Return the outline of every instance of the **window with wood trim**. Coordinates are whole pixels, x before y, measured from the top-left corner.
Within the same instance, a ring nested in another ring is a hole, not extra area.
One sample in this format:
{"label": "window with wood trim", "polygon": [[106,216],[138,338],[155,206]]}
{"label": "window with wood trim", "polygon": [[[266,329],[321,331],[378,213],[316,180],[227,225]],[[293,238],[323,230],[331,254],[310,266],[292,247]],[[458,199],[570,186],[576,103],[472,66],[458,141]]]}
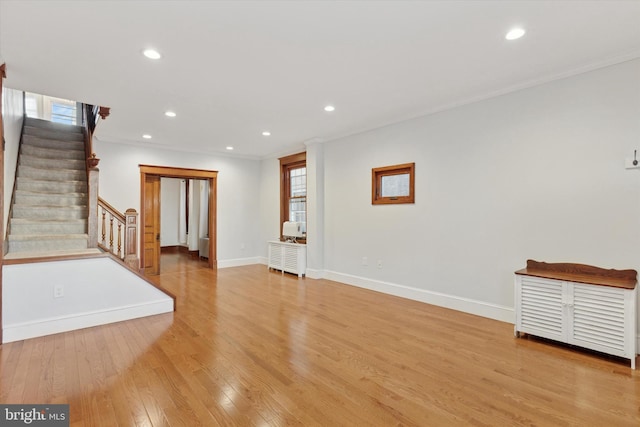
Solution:
{"label": "window with wood trim", "polygon": [[[281,181],[281,211],[280,232],[282,240],[282,226],[285,221],[291,221],[300,222],[302,231],[306,234],[306,198],[307,194],[306,177],[306,153],[305,152],[281,158],[280,157]],[[304,243],[307,238],[303,238],[296,241]]]}
{"label": "window with wood trim", "polygon": [[415,203],[415,163],[407,163],[398,165],[375,168],[372,169],[372,204],[392,204]]}

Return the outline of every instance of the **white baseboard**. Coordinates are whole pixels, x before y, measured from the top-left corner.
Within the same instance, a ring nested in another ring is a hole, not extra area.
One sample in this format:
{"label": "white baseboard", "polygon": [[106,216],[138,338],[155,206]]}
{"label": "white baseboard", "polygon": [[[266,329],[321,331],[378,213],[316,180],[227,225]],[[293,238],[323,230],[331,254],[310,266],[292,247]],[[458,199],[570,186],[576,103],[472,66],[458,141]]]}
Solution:
{"label": "white baseboard", "polygon": [[375,280],[357,276],[330,271],[324,271],[324,279],[335,281],[404,298],[452,309],[505,322],[515,323],[515,313],[513,308],[457,296],[440,293],[392,283]]}
{"label": "white baseboard", "polygon": [[[257,264],[261,264],[261,257],[251,257],[249,258],[243,258],[224,260],[218,260],[217,264],[217,268],[226,268],[242,266]],[[266,257],[264,263],[266,265]]]}
{"label": "white baseboard", "polygon": [[43,319],[31,322],[11,325],[5,325],[3,329],[3,343],[11,342],[48,335],[80,329],[153,315],[173,312],[173,300],[170,299],[135,305],[120,307],[93,312],[81,313],[63,317]]}

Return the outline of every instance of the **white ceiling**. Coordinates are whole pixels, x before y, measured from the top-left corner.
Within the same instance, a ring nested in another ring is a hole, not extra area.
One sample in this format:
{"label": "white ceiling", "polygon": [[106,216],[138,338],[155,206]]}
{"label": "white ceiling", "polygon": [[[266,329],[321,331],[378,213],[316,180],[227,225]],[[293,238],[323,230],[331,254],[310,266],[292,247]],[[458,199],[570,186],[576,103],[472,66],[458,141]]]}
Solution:
{"label": "white ceiling", "polygon": [[[0,0],[0,55],[7,65],[7,87],[112,107],[110,117],[99,125],[97,140],[168,147],[186,151],[228,153],[225,146],[234,146],[233,155],[259,158],[292,152],[308,141],[325,141],[606,65],[640,57],[640,1],[72,1]],[[518,41],[504,40],[505,32],[518,24],[528,32]],[[164,57],[155,63],[140,54],[148,46],[159,50]],[[172,120],[163,115],[168,108],[178,113]],[[333,114],[322,110],[326,104],[336,105]],[[142,140],[142,133],[152,134],[153,140]],[[265,129],[273,133],[269,138],[260,135]]]}

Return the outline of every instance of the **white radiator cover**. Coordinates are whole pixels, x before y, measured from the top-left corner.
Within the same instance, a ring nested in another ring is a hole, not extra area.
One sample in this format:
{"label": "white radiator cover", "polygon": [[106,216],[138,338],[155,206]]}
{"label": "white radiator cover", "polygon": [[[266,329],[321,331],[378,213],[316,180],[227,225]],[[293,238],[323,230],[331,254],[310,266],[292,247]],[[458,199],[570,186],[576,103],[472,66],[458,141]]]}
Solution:
{"label": "white radiator cover", "polygon": [[294,243],[275,241],[268,241],[268,268],[296,274],[300,277],[305,276],[306,272],[306,245]]}
{"label": "white radiator cover", "polygon": [[629,289],[556,280],[516,274],[515,285],[515,299],[516,317],[515,334],[526,333],[630,359],[634,370],[637,351],[636,321],[637,288]]}

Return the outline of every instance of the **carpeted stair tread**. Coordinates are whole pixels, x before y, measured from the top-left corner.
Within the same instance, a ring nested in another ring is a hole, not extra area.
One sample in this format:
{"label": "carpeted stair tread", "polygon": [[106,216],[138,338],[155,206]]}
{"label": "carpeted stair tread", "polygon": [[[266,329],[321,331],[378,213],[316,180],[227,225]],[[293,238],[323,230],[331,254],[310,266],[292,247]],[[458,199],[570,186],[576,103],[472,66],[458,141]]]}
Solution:
{"label": "carpeted stair tread", "polygon": [[87,248],[88,234],[76,234],[30,235],[26,234],[24,235],[10,235],[8,238],[9,252],[16,251],[22,252],[27,251],[40,251],[63,250],[78,250]]}
{"label": "carpeted stair tread", "polygon": [[86,163],[84,159],[57,158],[53,159],[29,155],[21,155],[20,158],[19,165],[22,166],[35,167],[43,169],[63,169],[80,170],[85,169]]}
{"label": "carpeted stair tread", "polygon": [[86,170],[64,169],[44,169],[21,165],[18,165],[17,176],[43,180],[56,181],[79,181],[86,177]]}
{"label": "carpeted stair tread", "polygon": [[53,139],[40,136],[28,135],[24,134],[22,138],[23,145],[27,145],[40,147],[45,148],[65,150],[75,150],[84,151],[84,141],[80,141],[76,140],[70,141],[62,139]]}
{"label": "carpeted stair tread", "polygon": [[25,117],[25,126],[35,127],[43,129],[62,131],[69,133],[83,133],[82,126],[62,123],[54,122],[47,120],[37,118],[29,117]]}
{"label": "carpeted stair tread", "polygon": [[25,177],[17,177],[16,189],[20,190],[45,192],[54,193],[83,192],[87,191],[87,181],[55,181],[29,178]]}
{"label": "carpeted stair tread", "polygon": [[87,239],[89,235],[85,234],[35,234],[13,235],[9,236],[9,241],[23,241],[36,239],[41,241],[52,240],[64,239],[75,240]]}
{"label": "carpeted stair tread", "polygon": [[104,252],[96,248],[91,248],[89,249],[80,249],[58,250],[34,251],[16,252],[12,252],[5,255],[4,259],[9,260],[32,258],[50,257],[65,256],[100,255]]}
{"label": "carpeted stair tread", "polygon": [[12,218],[37,219],[81,219],[86,218],[87,212],[87,206],[40,206],[18,205],[13,205]]}
{"label": "carpeted stair tread", "polygon": [[85,156],[84,151],[76,150],[64,150],[47,148],[30,145],[22,145],[21,151],[20,155],[29,155],[37,157],[55,160],[56,159],[73,159],[84,160]]}
{"label": "carpeted stair tread", "polygon": [[31,205],[54,206],[79,205],[87,205],[87,193],[81,193],[65,192],[61,193],[41,192],[35,192],[16,189],[14,198],[14,202],[19,205]]}
{"label": "carpeted stair tread", "polygon": [[87,232],[87,219],[50,219],[44,218],[40,219],[28,218],[12,218],[11,223],[11,235],[40,235],[47,234],[51,235],[58,234],[83,234]]}

